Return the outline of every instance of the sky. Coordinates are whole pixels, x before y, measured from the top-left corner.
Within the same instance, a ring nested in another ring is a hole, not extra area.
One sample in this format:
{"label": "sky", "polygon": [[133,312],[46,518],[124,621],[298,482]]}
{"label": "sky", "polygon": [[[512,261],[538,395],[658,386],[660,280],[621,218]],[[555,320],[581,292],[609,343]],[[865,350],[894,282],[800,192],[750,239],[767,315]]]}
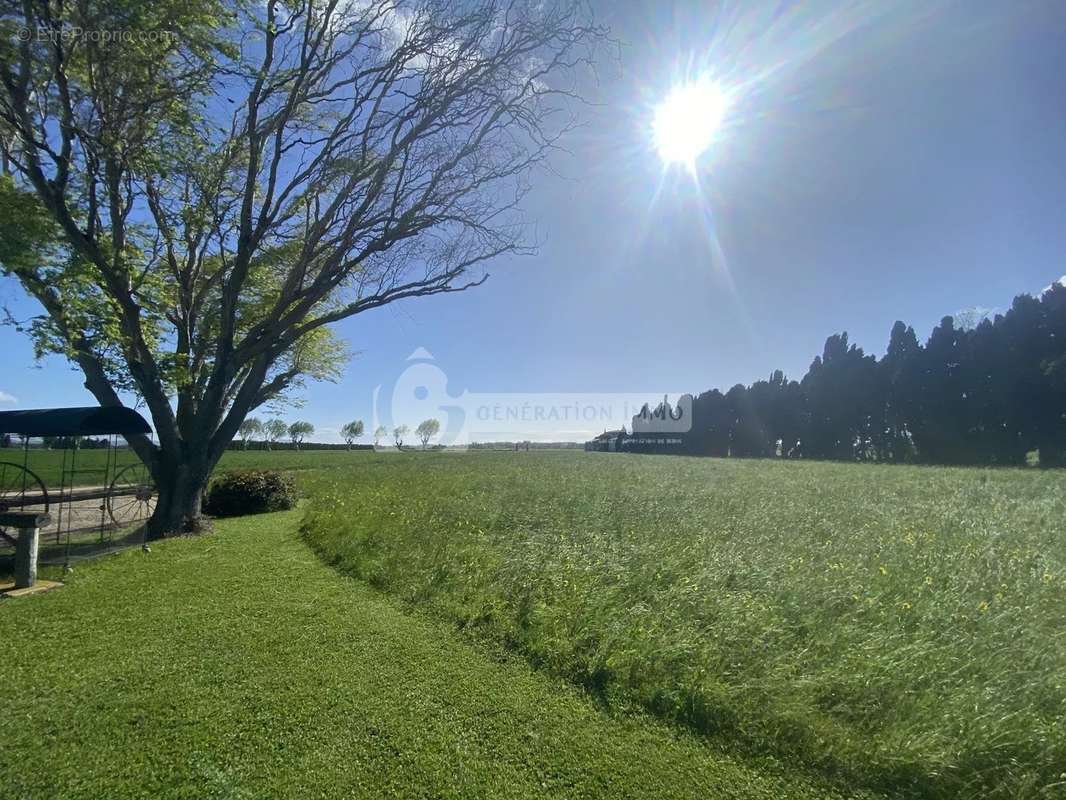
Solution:
{"label": "sky", "polygon": [[[498,259],[489,266],[490,280],[470,292],[406,301],[344,321],[336,328],[356,354],[339,382],[308,385],[300,408],[280,409],[277,416],[314,422],[317,440],[333,440],[348,419],[414,425],[435,409],[464,408],[467,438],[581,439],[612,426],[621,403],[756,381],[777,368],[799,380],[829,335],[842,331],[868,352],[883,355],[893,321],[903,319],[924,339],[942,316],[969,309],[1003,310],[1019,292],[1035,293],[1066,274],[1066,90],[1066,5],[1057,1],[798,2],[620,1],[594,4],[618,43],[585,90],[594,104],[582,110],[583,125],[552,165],[556,174],[538,174],[524,208],[539,244],[536,255]],[[732,95],[721,132],[692,173],[682,167],[663,168],[650,132],[655,107],[677,84],[709,74]],[[36,362],[27,338],[10,327],[0,327],[0,409],[93,404],[77,373],[57,357]],[[566,407],[569,401],[612,410],[594,418],[491,412],[483,408]],[[22,318],[35,312],[15,283],[0,280],[0,302]],[[400,387],[413,387],[415,401],[399,401]]]}

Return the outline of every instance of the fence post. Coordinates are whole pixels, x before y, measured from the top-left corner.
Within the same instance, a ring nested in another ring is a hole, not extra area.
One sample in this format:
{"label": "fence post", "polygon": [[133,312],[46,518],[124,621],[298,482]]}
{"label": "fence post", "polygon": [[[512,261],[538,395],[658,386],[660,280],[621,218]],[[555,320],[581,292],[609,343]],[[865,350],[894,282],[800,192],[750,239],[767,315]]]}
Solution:
{"label": "fence post", "polygon": [[33,586],[36,581],[39,537],[40,529],[50,523],[50,516],[46,513],[20,513],[6,512],[0,514],[0,525],[17,529],[18,533],[15,556],[15,588],[27,588]]}

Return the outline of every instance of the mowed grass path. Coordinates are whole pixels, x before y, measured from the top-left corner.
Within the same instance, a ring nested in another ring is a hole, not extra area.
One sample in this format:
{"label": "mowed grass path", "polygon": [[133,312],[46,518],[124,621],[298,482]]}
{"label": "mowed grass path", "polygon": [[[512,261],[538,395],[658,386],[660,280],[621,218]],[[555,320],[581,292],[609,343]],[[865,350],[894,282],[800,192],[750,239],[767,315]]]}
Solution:
{"label": "mowed grass path", "polygon": [[490,797],[571,797],[812,798],[828,793],[771,765],[757,766],[725,756],[688,734],[638,715],[609,716],[574,689],[530,669],[524,662],[496,656],[462,639],[449,625],[406,614],[389,599],[323,565],[295,534],[299,511],[223,522],[208,536],[157,543],[150,554],[133,551],[78,567],[67,586],[44,595],[0,602],[0,640],[4,645],[0,759],[0,796],[13,798]]}

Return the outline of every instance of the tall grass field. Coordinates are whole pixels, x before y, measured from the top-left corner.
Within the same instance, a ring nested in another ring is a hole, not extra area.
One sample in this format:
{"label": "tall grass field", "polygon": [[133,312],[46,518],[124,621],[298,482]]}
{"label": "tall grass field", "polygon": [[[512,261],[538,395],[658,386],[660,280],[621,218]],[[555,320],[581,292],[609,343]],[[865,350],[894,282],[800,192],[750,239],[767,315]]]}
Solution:
{"label": "tall grass field", "polygon": [[312,496],[301,531],[327,562],[492,644],[519,652],[540,668],[567,677],[618,709],[642,707],[738,749],[761,753],[852,784],[901,796],[957,798],[1046,798],[1066,796],[1066,473],[707,459],[586,453],[354,454],[346,468],[311,473],[302,481]]}

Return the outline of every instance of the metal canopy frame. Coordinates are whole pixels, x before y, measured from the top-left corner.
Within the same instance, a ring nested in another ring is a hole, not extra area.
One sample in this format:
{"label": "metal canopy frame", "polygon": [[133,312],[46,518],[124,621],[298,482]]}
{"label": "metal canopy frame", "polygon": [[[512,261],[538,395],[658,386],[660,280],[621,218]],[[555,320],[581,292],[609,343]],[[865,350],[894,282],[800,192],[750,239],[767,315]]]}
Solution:
{"label": "metal canopy frame", "polygon": [[151,427],[137,411],[125,407],[69,407],[65,408],[31,409],[0,412],[0,433],[30,436],[83,436],[151,434]]}

